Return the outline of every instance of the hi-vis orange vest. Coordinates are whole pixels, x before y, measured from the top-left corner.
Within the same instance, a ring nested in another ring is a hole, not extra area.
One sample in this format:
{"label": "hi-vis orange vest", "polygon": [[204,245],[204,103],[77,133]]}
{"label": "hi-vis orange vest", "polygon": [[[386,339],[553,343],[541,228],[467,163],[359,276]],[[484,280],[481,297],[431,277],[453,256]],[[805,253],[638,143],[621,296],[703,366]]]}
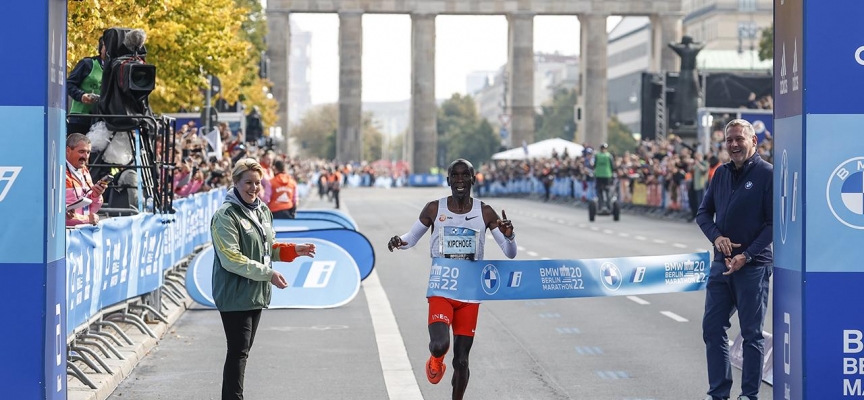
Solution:
{"label": "hi-vis orange vest", "polygon": [[296,182],[293,177],[287,174],[276,174],[270,182],[272,189],[271,199],[268,205],[271,212],[276,212],[290,209],[295,206],[296,196]]}

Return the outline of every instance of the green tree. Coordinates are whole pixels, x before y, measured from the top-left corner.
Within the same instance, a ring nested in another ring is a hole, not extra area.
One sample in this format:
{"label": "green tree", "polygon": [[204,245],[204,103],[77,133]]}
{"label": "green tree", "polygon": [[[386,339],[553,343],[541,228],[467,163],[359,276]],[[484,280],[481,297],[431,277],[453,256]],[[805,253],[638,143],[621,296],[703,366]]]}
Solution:
{"label": "green tree", "polygon": [[608,122],[608,141],[610,152],[618,156],[622,154],[626,151],[632,152],[638,144],[634,138],[628,127],[619,121],[616,116],[611,116]]}
{"label": "green tree", "polygon": [[[336,141],[338,130],[338,108],[336,104],[328,104],[313,108],[306,113],[299,124],[292,127],[290,134],[299,146],[301,155],[308,157],[316,157],[331,160],[336,157]],[[362,131],[363,152],[362,156],[364,161],[372,161],[380,159],[382,148],[383,136],[379,129],[374,126],[371,112],[363,114]]]}
{"label": "green tree", "polygon": [[368,112],[363,114],[363,125],[362,132],[363,150],[362,157],[364,161],[370,162],[378,160],[382,158],[383,144],[383,134],[374,122],[372,113]]}
{"label": "green tree", "polygon": [[573,141],[575,132],[574,111],[577,98],[576,90],[572,89],[558,88],[553,95],[553,99],[545,104],[541,107],[542,111],[535,119],[536,131],[534,140],[538,141],[553,138],[560,138]]}
{"label": "green tree", "polygon": [[303,117],[299,124],[295,125],[291,129],[290,135],[300,147],[300,155],[308,157],[317,157],[327,159],[334,159],[336,155],[335,142],[338,129],[338,107],[334,104],[328,104],[311,108]]}
{"label": "green tree", "polygon": [[774,23],[772,22],[771,26],[763,29],[759,44],[759,49],[758,53],[760,61],[768,60],[773,59],[774,41]]}
{"label": "green tree", "polygon": [[[70,71],[81,58],[95,54],[96,43],[104,30],[113,27],[140,28],[147,32],[147,62],[157,66],[157,85],[150,97],[151,108],[157,113],[173,112],[182,107],[191,108],[203,105],[203,96],[199,90],[207,85],[206,74],[220,76],[223,86],[223,98],[233,104],[252,84],[259,94],[270,83],[259,79],[255,73],[260,55],[256,41],[263,42],[263,33],[256,26],[263,12],[254,0],[134,0],[114,2],[106,1],[69,1],[68,7],[67,67]],[[259,105],[266,125],[275,123],[277,103],[262,95],[250,95],[246,105]]]}
{"label": "green tree", "polygon": [[486,120],[479,117],[475,102],[471,96],[463,96],[457,93],[443,103],[439,107],[437,123],[438,135],[438,165],[443,167],[456,158],[464,158],[478,165],[482,162],[488,160],[498,147],[499,140],[492,127]]}

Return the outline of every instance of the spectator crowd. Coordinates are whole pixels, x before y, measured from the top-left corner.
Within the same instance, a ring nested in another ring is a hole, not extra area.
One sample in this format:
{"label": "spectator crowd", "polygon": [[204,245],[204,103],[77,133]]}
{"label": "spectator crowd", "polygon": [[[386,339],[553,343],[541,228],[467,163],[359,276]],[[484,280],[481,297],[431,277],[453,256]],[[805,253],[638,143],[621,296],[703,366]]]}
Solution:
{"label": "spectator crowd", "polygon": [[[654,140],[643,140],[633,149],[614,155],[614,188],[622,204],[663,210],[689,212],[689,219],[693,219],[712,175],[719,165],[731,161],[724,142],[723,121],[718,121],[713,127],[712,141],[707,149],[692,143],[688,143],[674,134]],[[478,195],[485,196],[502,194],[537,193],[545,200],[572,200],[584,202],[594,198],[593,162],[595,151],[589,144],[582,144],[585,148],[582,153],[574,156],[565,153],[547,158],[538,158],[526,160],[492,160],[481,165],[477,173]],[[758,146],[757,151],[764,160],[772,162],[772,138],[769,132]],[[514,185],[522,189],[511,190]]]}

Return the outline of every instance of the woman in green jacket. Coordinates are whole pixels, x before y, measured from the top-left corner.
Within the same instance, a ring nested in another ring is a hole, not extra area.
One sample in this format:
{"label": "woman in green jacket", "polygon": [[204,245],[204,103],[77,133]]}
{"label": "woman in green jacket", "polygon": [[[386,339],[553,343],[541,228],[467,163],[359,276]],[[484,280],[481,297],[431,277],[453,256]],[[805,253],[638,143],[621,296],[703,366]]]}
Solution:
{"label": "woman in green jacket", "polygon": [[263,169],[253,158],[237,160],[232,173],[233,186],[229,191],[225,201],[215,213],[211,221],[211,234],[215,255],[212,281],[214,301],[221,315],[227,342],[227,353],[223,371],[222,399],[243,399],[243,386],[246,362],[257,330],[262,309],[269,305],[271,298],[271,284],[282,290],[289,285],[284,277],[272,267],[272,261],[290,262],[299,256],[315,257],[315,244],[275,243],[271,211],[259,199]]}

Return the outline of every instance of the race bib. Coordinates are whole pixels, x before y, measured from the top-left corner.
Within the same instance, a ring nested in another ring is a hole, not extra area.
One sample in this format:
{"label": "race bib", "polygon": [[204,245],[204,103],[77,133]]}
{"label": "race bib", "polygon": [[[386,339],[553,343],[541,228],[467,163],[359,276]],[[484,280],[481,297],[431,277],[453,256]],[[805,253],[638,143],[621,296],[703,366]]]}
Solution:
{"label": "race bib", "polygon": [[474,260],[477,249],[477,242],[478,232],[472,229],[463,227],[454,227],[446,226],[441,231],[441,237],[439,251],[446,258]]}

